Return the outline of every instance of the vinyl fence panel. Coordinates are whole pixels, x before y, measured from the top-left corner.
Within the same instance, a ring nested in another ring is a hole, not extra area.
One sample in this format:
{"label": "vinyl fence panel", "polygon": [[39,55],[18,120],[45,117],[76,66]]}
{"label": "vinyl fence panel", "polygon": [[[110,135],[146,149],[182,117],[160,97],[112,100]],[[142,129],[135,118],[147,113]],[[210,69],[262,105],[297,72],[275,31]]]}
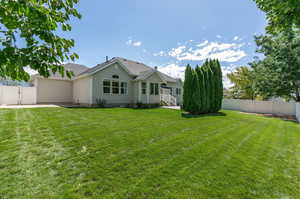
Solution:
{"label": "vinyl fence panel", "polygon": [[269,114],[282,115],[296,115],[296,103],[294,102],[290,102],[270,101],[258,101],[246,100],[228,99],[224,99],[223,102],[223,109],[232,110],[236,110],[244,112],[259,113]]}
{"label": "vinyl fence panel", "polygon": [[34,87],[20,87],[21,90],[20,95],[21,93],[20,100],[21,100],[20,103],[23,104],[36,104],[36,88]]}
{"label": "vinyl fence panel", "polygon": [[8,86],[0,86],[0,104],[14,105],[19,104],[36,104],[36,88],[34,87],[26,87]]}

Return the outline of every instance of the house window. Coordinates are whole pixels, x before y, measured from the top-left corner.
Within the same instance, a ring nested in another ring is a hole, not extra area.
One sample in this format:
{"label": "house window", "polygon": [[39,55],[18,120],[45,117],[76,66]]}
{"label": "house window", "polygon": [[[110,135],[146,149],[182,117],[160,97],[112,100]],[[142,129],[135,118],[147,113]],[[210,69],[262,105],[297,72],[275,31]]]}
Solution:
{"label": "house window", "polygon": [[159,84],[157,83],[150,83],[150,95],[159,95]]}
{"label": "house window", "polygon": [[170,95],[173,95],[173,88],[170,88]]}
{"label": "house window", "polygon": [[112,94],[119,94],[119,90],[120,84],[118,81],[112,81]]}
{"label": "house window", "polygon": [[128,83],[126,82],[117,81],[113,80],[104,80],[103,83],[103,93],[106,94],[119,94],[126,95],[128,92]]}
{"label": "house window", "polygon": [[121,94],[122,94],[126,95],[128,91],[128,87],[127,82],[121,82]]}
{"label": "house window", "polygon": [[167,84],[166,83],[162,83],[161,86],[163,88],[167,86]]}
{"label": "house window", "polygon": [[110,94],[111,83],[110,80],[104,80],[103,83],[103,90],[104,94]]}
{"label": "house window", "polygon": [[115,79],[119,79],[119,76],[117,75],[113,75],[112,78]]}
{"label": "house window", "polygon": [[155,95],[159,95],[159,84],[157,82],[155,85]]}
{"label": "house window", "polygon": [[144,96],[147,92],[147,86],[146,82],[142,82],[142,94],[144,94]]}
{"label": "house window", "polygon": [[181,95],[181,88],[176,88],[176,95]]}

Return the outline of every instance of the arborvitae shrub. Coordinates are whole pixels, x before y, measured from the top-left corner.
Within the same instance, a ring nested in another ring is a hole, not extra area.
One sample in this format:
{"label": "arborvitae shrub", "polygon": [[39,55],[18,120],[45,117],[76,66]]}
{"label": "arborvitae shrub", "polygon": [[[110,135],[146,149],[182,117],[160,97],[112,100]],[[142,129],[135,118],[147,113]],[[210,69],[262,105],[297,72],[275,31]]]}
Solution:
{"label": "arborvitae shrub", "polygon": [[223,90],[222,75],[221,66],[218,60],[206,60],[204,64],[200,67],[196,66],[195,70],[188,65],[185,72],[185,77],[183,97],[183,110],[184,110],[193,114],[197,114],[215,112],[219,111],[221,109],[223,96]]}

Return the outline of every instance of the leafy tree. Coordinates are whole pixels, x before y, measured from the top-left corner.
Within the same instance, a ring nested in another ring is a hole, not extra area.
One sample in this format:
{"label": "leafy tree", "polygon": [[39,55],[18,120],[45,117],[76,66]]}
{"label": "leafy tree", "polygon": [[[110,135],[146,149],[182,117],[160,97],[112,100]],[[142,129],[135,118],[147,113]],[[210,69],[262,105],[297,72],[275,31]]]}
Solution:
{"label": "leafy tree", "polygon": [[266,13],[268,21],[267,31],[270,33],[274,33],[284,31],[288,29],[292,29],[294,27],[300,28],[300,0],[254,0],[259,8]]}
{"label": "leafy tree", "polygon": [[190,65],[187,65],[185,72],[184,90],[183,91],[183,110],[184,110],[190,113],[192,104],[193,80],[193,73],[192,69]]}
{"label": "leafy tree", "polygon": [[300,35],[299,31],[295,30],[288,30],[290,31],[283,32],[276,35],[268,35],[256,37],[256,43],[258,47],[257,52],[264,54],[265,58],[261,60],[254,61],[251,65],[254,70],[255,82],[255,88],[260,95],[271,97],[280,97],[288,99],[292,99],[300,103]]}
{"label": "leafy tree", "polygon": [[234,85],[234,86],[230,88],[231,96],[232,94],[233,98],[240,99],[249,99],[253,100],[257,97],[256,96],[254,85],[254,74],[253,70],[249,67],[244,67],[246,66],[242,67],[238,67],[236,71],[229,74],[227,74],[227,76],[229,79]]}
{"label": "leafy tree", "polygon": [[[81,18],[81,16],[74,7],[80,0],[0,0],[0,77],[6,78],[10,78],[14,80],[28,80],[29,76],[24,69],[27,66],[36,71],[41,75],[47,77],[50,75],[50,71],[60,73],[63,77],[65,73],[62,63],[70,59],[74,61],[79,56],[75,53],[70,52],[75,40],[62,38],[55,33],[60,30],[65,31],[71,31],[71,25],[68,23],[71,17]],[[67,77],[71,77],[72,73],[66,70]]]}

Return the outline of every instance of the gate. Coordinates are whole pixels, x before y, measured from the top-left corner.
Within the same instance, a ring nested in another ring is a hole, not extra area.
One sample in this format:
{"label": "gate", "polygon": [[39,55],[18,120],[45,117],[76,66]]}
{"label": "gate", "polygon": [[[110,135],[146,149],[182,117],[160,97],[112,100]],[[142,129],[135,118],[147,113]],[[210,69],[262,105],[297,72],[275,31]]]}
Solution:
{"label": "gate", "polygon": [[8,86],[0,86],[0,104],[14,105],[21,104],[36,104],[36,88],[34,87],[26,87]]}

